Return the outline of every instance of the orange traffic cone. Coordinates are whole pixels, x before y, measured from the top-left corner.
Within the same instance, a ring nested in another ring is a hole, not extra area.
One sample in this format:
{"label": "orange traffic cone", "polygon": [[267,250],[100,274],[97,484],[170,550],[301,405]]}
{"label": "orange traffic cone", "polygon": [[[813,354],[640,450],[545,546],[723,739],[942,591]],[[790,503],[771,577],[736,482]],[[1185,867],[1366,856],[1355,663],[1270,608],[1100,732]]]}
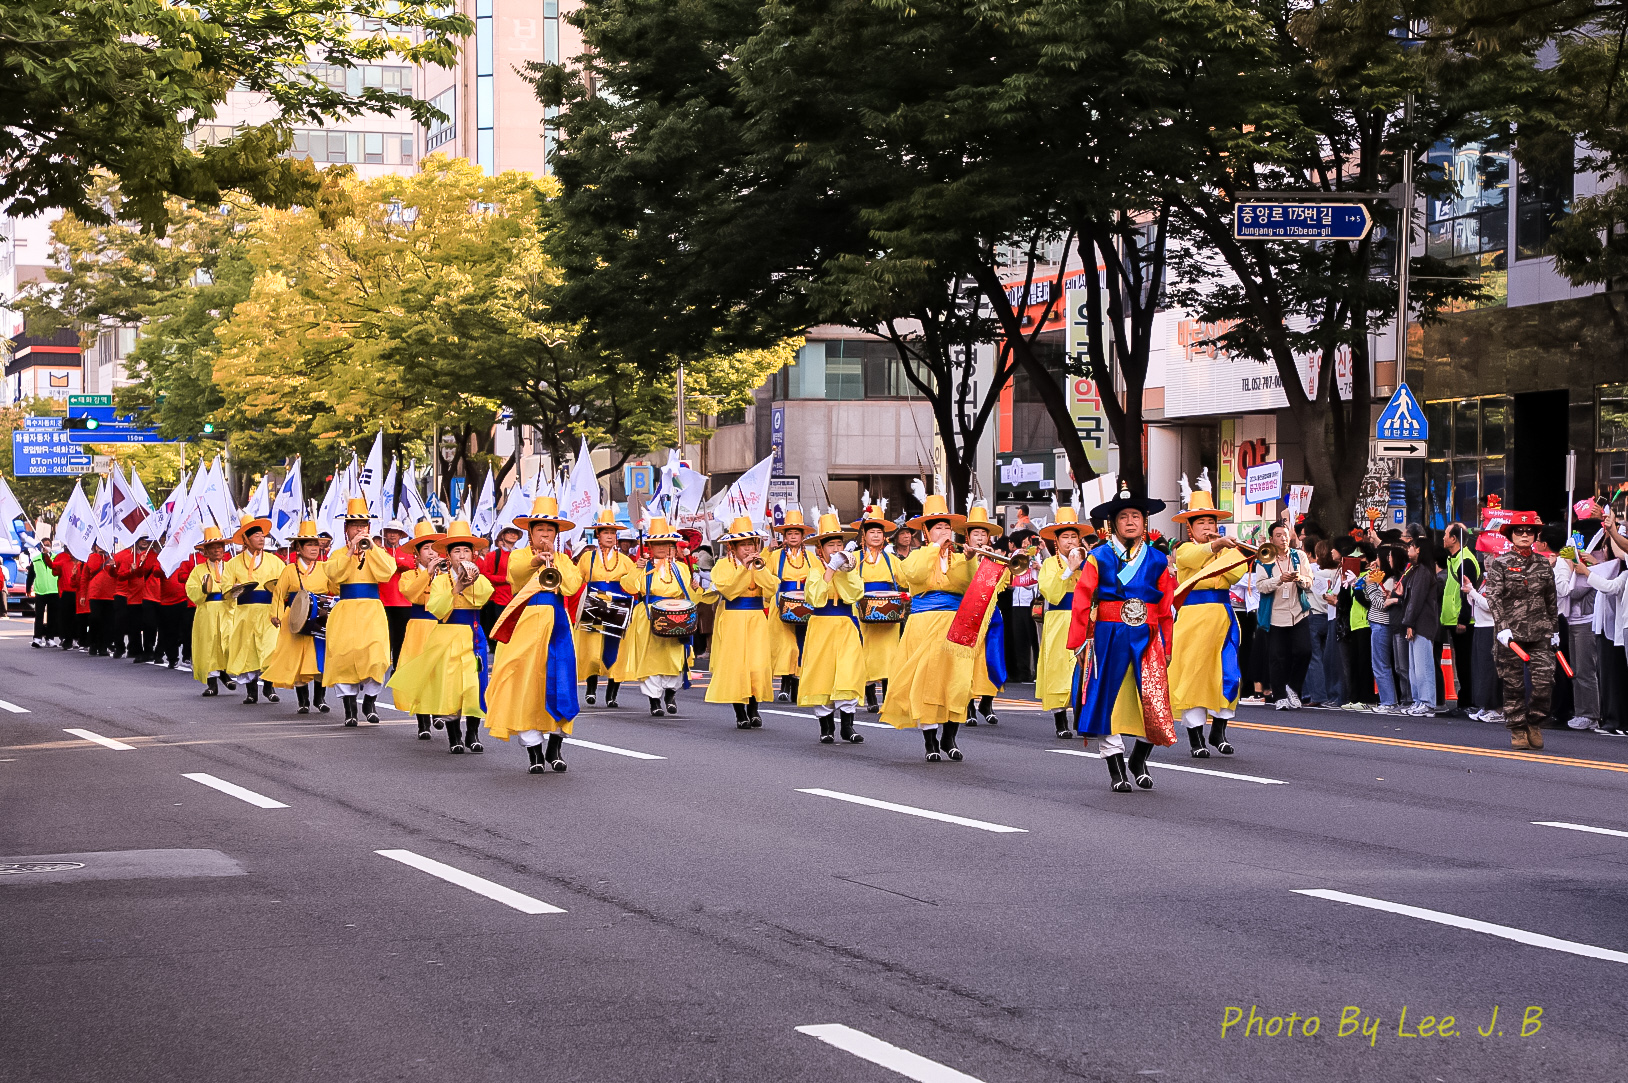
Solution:
{"label": "orange traffic cone", "polygon": [[1440,663],[1443,677],[1444,703],[1450,703],[1456,706],[1458,698],[1455,681],[1453,650],[1451,646],[1444,643]]}

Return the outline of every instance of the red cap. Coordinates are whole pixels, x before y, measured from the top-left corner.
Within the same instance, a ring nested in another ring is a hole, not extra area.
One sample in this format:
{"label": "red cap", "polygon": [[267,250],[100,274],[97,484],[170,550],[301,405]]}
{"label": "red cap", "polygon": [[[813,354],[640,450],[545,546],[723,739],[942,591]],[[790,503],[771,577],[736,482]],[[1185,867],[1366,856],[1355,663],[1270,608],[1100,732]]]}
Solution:
{"label": "red cap", "polygon": [[1513,511],[1507,513],[1509,518],[1499,526],[1499,531],[1507,537],[1510,533],[1512,528],[1516,526],[1530,527],[1535,530],[1541,530],[1544,524],[1536,512],[1530,511]]}

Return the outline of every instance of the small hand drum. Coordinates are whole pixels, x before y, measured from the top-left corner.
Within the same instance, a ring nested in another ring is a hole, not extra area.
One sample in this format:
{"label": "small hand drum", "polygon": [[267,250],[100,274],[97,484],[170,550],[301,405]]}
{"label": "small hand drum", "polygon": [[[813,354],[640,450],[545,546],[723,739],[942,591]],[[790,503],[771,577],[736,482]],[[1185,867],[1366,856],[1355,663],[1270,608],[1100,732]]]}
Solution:
{"label": "small hand drum", "polygon": [[667,638],[687,638],[695,634],[699,627],[699,613],[695,603],[682,599],[659,599],[649,602],[649,608],[653,635]]}
{"label": "small hand drum", "polygon": [[908,618],[911,608],[911,601],[909,593],[894,591],[880,591],[863,595],[859,602],[861,623],[894,624],[902,623]]}
{"label": "small hand drum", "polygon": [[792,624],[807,624],[813,613],[811,607],[807,604],[805,590],[786,590],[778,594],[776,604],[781,622]]}

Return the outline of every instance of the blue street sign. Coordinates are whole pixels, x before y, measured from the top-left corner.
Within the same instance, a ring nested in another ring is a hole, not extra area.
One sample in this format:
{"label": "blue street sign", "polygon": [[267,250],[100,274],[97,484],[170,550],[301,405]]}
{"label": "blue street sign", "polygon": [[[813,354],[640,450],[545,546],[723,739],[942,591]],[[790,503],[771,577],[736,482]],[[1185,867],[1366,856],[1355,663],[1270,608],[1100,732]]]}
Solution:
{"label": "blue street sign", "polygon": [[137,427],[124,422],[99,423],[97,429],[71,430],[66,434],[75,444],[132,443],[155,443],[172,442],[160,437],[157,427]]}
{"label": "blue street sign", "polygon": [[1376,438],[1380,440],[1428,441],[1428,425],[1418,402],[1404,382],[1396,390],[1376,422]]}
{"label": "blue street sign", "polygon": [[1292,202],[1288,203],[1238,203],[1234,215],[1234,237],[1241,240],[1269,239],[1278,240],[1340,240],[1357,241],[1366,237],[1373,223],[1367,208],[1361,204]]}
{"label": "blue street sign", "polygon": [[92,457],[70,438],[72,433],[60,429],[27,427],[12,432],[14,474],[19,477],[70,476],[89,472],[92,468]]}

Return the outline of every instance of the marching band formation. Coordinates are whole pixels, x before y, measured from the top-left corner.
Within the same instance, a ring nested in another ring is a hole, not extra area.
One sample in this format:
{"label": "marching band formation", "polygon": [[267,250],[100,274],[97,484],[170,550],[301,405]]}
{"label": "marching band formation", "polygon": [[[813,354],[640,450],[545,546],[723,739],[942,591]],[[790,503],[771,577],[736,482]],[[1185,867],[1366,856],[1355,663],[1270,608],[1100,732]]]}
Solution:
{"label": "marching band formation", "polygon": [[[855,714],[872,711],[889,727],[920,730],[927,762],[962,761],[961,726],[998,723],[993,701],[1008,680],[997,599],[1019,575],[1036,584],[1042,609],[1036,694],[1061,739],[1082,738],[1105,761],[1114,793],[1153,788],[1148,766],[1153,749],[1176,744],[1179,721],[1195,759],[1235,754],[1226,732],[1243,692],[1239,623],[1228,595],[1258,554],[1219,528],[1228,515],[1201,485],[1175,516],[1188,538],[1170,550],[1147,525],[1164,502],[1133,496],[1125,487],[1083,519],[1065,506],[1038,533],[1039,544],[1008,554],[991,545],[1004,531],[981,506],[951,514],[943,496],[919,492],[922,513],[897,523],[869,501],[854,522],[818,508],[812,525],[794,508],[765,532],[749,514],[733,518],[706,573],[697,569],[698,536],[653,515],[637,535],[620,527],[611,509],[599,510],[574,555],[559,548],[561,537],[578,533],[551,496],[541,496],[488,541],[464,522],[384,523],[376,533],[366,500],[350,499],[339,539],[304,521],[281,552],[269,547],[271,521],[246,515],[230,538],[209,526],[194,556],[166,576],[149,540],[81,562],[63,550],[54,557],[62,646],[177,667],[189,624],[191,669],[206,698],[243,687],[245,705],[280,702],[280,691],[293,690],[298,714],[329,713],[332,688],[347,727],[379,724],[378,699],[388,684],[395,708],[415,716],[419,741],[444,728],[450,754],[482,753],[481,733],[525,746],[531,773],[566,771],[563,744],[585,704],[615,710],[629,685],[644,695],[652,719],[678,714],[677,691],[690,686],[702,606],[714,607],[705,702],[730,705],[740,730],[763,727],[761,704],[786,701],[812,709],[822,744],[861,744]],[[156,621],[130,620],[126,610],[152,602]]]}

